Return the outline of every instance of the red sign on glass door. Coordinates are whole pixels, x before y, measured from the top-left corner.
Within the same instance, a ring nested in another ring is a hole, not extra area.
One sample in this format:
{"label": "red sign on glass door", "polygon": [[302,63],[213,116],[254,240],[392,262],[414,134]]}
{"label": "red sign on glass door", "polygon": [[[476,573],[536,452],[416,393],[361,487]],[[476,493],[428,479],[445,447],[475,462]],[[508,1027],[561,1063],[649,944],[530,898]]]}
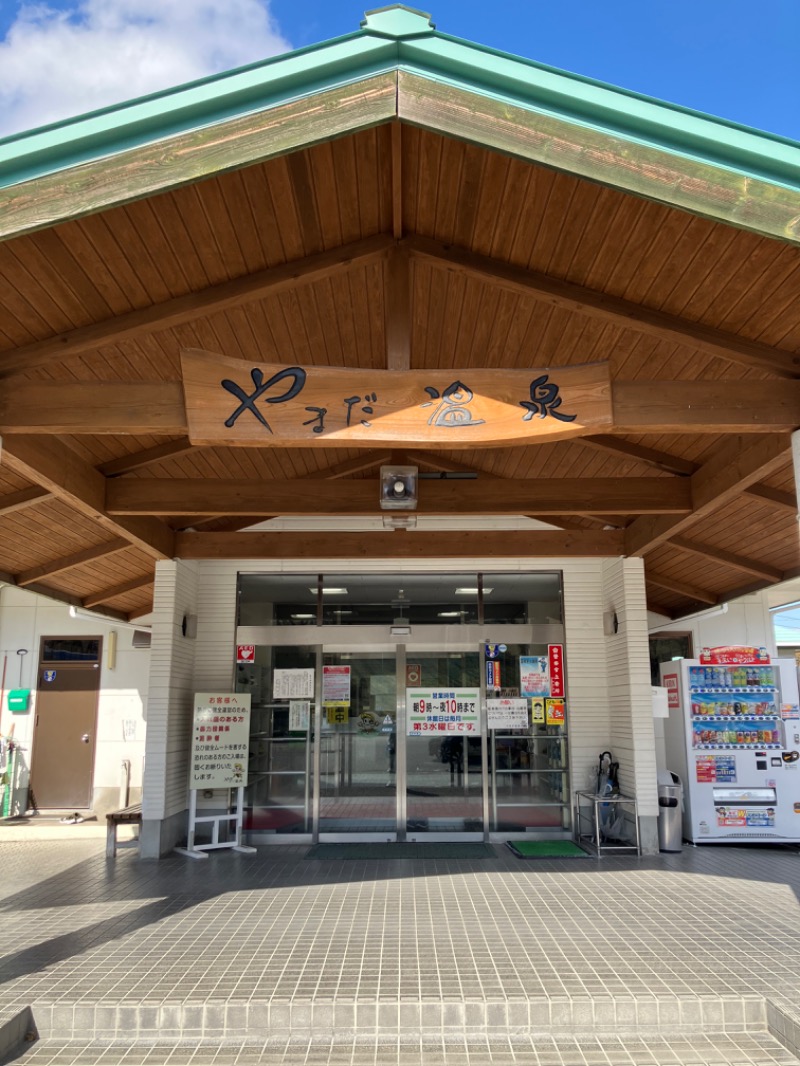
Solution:
{"label": "red sign on glass door", "polygon": [[563,645],[559,644],[548,645],[548,654],[550,685],[550,696],[560,698],[565,696],[564,685]]}

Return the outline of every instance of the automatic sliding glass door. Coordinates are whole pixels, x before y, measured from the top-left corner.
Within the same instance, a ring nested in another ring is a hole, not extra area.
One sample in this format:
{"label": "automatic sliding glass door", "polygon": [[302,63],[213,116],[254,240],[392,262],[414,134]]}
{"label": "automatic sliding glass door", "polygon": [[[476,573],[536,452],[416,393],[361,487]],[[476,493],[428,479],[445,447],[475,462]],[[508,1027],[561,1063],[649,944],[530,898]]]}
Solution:
{"label": "automatic sliding glass door", "polygon": [[[238,667],[237,690],[252,693],[252,723],[246,827],[257,843],[297,836],[316,839],[503,839],[518,834],[561,835],[570,828],[567,699],[552,695],[547,672],[548,655],[561,644],[536,643],[480,644],[437,651],[433,638],[424,650],[366,644],[363,633],[359,651],[340,646],[256,646],[254,662]],[[276,671],[306,672],[313,677],[313,695],[287,700],[277,698]]]}
{"label": "automatic sliding glass door", "polygon": [[322,699],[320,711],[319,754],[319,801],[318,830],[320,838],[329,840],[340,836],[387,840],[396,840],[398,819],[397,698],[396,656],[394,652],[324,652],[322,656]]}
{"label": "automatic sliding glass door", "polygon": [[482,838],[484,831],[484,788],[486,757],[480,714],[481,695],[480,654],[476,651],[418,652],[406,651],[406,779],[405,783],[406,833],[408,839],[437,836]]}

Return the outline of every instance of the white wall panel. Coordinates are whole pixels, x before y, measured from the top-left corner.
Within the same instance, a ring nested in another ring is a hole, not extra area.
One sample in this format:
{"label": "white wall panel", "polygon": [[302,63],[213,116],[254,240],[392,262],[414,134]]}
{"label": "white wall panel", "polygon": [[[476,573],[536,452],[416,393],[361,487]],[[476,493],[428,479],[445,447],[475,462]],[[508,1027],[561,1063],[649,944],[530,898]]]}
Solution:
{"label": "white wall panel", "polygon": [[183,636],[181,626],[183,616],[197,614],[198,564],[178,561],[164,561],[156,564],[152,627],[150,693],[143,805],[143,819],[148,820],[162,819],[186,809],[188,805],[188,780],[193,694],[196,689],[194,678],[195,642]]}

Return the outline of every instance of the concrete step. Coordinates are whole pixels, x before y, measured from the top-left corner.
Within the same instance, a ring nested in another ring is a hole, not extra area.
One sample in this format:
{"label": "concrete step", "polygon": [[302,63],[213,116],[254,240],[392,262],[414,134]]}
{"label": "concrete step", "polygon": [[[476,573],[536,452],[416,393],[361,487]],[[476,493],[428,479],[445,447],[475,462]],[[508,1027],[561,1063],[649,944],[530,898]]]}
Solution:
{"label": "concrete step", "polygon": [[425,1000],[408,998],[290,998],[154,1002],[86,1003],[32,1001],[30,1005],[38,1034],[43,1038],[70,1040],[77,1038],[193,1041],[266,1040],[346,1041],[380,1039],[414,1042],[576,1037],[599,1038],[616,1035],[650,1037],[720,1033],[767,1032],[767,1004],[762,996],[626,996],[610,997],[533,997],[525,999]]}
{"label": "concrete step", "polygon": [[43,1040],[28,1046],[14,1061],[19,1066],[165,1066],[260,1066],[437,1066],[588,1066],[797,1066],[799,1060],[767,1033],[740,1033],[640,1039],[620,1037],[530,1038],[523,1040],[461,1040],[430,1042],[405,1042],[389,1039],[342,1042],[323,1041],[217,1042],[115,1042]]}

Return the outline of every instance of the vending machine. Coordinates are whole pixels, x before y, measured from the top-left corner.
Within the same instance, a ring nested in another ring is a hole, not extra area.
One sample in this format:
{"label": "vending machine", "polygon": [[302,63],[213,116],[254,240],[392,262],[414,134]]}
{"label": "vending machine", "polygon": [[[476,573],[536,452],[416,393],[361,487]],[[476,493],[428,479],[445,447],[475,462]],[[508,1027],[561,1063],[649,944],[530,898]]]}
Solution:
{"label": "vending machine", "polygon": [[694,843],[734,841],[800,843],[800,714],[797,667],[793,660],[771,660],[764,649],[727,647],[704,650],[699,660],[679,660],[661,664],[661,684],[668,690],[669,716],[664,722],[666,767],[679,775],[684,787],[684,837]]}

